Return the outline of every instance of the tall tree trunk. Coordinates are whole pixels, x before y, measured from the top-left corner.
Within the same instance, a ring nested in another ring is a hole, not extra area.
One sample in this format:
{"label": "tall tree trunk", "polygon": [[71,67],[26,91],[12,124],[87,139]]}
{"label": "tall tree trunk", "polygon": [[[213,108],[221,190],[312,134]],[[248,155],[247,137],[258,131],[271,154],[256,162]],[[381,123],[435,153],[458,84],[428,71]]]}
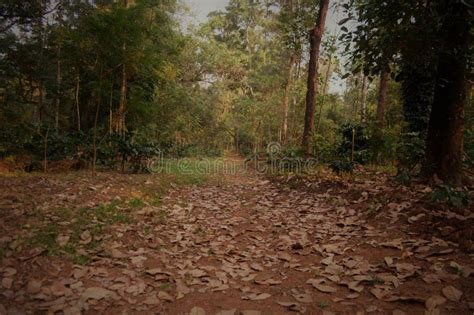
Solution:
{"label": "tall tree trunk", "polygon": [[[325,96],[326,95],[328,94],[328,90],[331,73],[331,67],[332,59],[332,55],[329,55],[327,68],[326,70],[323,88],[323,92]],[[324,103],[325,102],[322,102],[319,109],[318,121],[317,125],[316,132],[319,132],[322,118],[322,111]]]}
{"label": "tall tree trunk", "polygon": [[44,101],[44,93],[43,82],[41,79],[38,87],[39,91],[38,112],[38,122],[37,129],[38,131],[42,128],[41,127],[43,120]]}
{"label": "tall tree trunk", "polygon": [[356,75],[358,76],[353,76],[351,82],[353,79],[354,89],[357,91],[356,96],[353,101],[351,108],[351,116],[354,123],[359,109],[359,105],[361,98],[360,91],[361,93],[360,85],[362,80],[362,76],[360,72]]}
{"label": "tall tree trunk", "polygon": [[384,127],[385,118],[386,102],[386,97],[388,84],[389,74],[390,76],[389,70],[385,69],[381,72],[380,76],[377,107],[376,116],[377,125],[380,129]]}
{"label": "tall tree trunk", "polygon": [[289,63],[288,69],[287,80],[284,93],[283,104],[283,119],[281,136],[282,142],[286,142],[287,139],[288,129],[289,103],[289,96],[291,89],[293,76],[293,72],[294,66],[296,59],[296,53],[292,52]]}
{"label": "tall tree trunk", "polygon": [[96,111],[94,119],[93,134],[93,154],[92,169],[92,173],[95,177],[96,173],[97,149],[97,127],[100,109],[101,102],[102,96],[101,98],[102,90],[102,68],[100,72],[99,85],[98,94],[96,100]]}
{"label": "tall tree trunk", "polygon": [[366,121],[367,103],[368,83],[368,78],[363,73],[363,77],[361,91],[361,123],[365,123]]}
{"label": "tall tree trunk", "polygon": [[78,74],[76,78],[75,97],[76,106],[77,122],[77,128],[80,133],[81,130],[81,122],[80,105],[79,101],[80,89],[80,77]]}
{"label": "tall tree trunk", "polygon": [[109,134],[112,134],[113,130],[113,83],[111,87],[111,88],[109,104]]}
{"label": "tall tree trunk", "polygon": [[[126,69],[124,64],[122,67],[122,73],[121,92],[120,97],[117,123],[118,125],[117,131],[119,134],[123,134],[125,130],[125,117],[126,109],[127,87],[127,74]],[[125,50],[125,45],[124,48]]]}
{"label": "tall tree trunk", "polygon": [[460,184],[462,177],[462,165],[464,122],[464,110],[467,100],[468,78],[470,59],[469,51],[470,43],[470,28],[468,8],[461,1],[453,3],[448,2],[449,10],[442,27],[442,35],[443,44],[440,49],[437,77],[433,102],[429,121],[426,145],[426,160],[423,166],[423,173],[428,176],[437,175],[441,180],[453,184]]}
{"label": "tall tree trunk", "polygon": [[61,87],[61,47],[62,46],[58,45],[57,50],[56,74],[56,87],[55,108],[55,130],[57,134],[59,130],[59,116]]}
{"label": "tall tree trunk", "polygon": [[[123,60],[122,69],[121,91],[120,96],[118,112],[117,119],[117,132],[122,135],[124,134],[125,128],[126,103],[127,97],[127,74],[125,60]],[[129,0],[123,0],[122,2],[125,8],[129,7]],[[122,45],[123,53],[125,57],[126,47],[125,41]]]}
{"label": "tall tree trunk", "polygon": [[[298,98],[297,93],[293,93],[292,101],[293,103],[291,124],[292,138],[294,139],[298,139],[297,117],[298,107]],[[298,81],[300,77],[301,67],[302,58],[300,52],[297,57],[296,68],[295,74],[293,79],[295,83],[296,82]]]}
{"label": "tall tree trunk", "polygon": [[332,55],[329,55],[328,58],[328,63],[326,71],[324,81],[323,88],[322,90],[324,95],[327,95],[328,93],[330,77],[331,77],[332,63]]}
{"label": "tall tree trunk", "polygon": [[[45,42],[44,34],[43,29],[43,18],[44,6],[40,1],[40,9],[36,25],[37,30],[39,33],[40,40],[40,44],[39,65],[40,69],[42,70],[43,65]],[[38,110],[38,114],[39,122],[38,120],[37,130],[40,131],[41,129],[41,125],[43,122],[44,100],[44,82],[41,77],[39,80],[39,95]]]}
{"label": "tall tree trunk", "polygon": [[320,0],[319,12],[317,22],[314,28],[310,32],[310,55],[308,75],[306,101],[305,122],[302,143],[302,149],[306,155],[310,155],[311,151],[311,139],[314,129],[315,99],[317,86],[318,66],[320,51],[320,45],[324,31],[329,2],[329,0]]}
{"label": "tall tree trunk", "polygon": [[44,142],[43,153],[43,169],[44,173],[47,173],[48,171],[48,166],[47,168],[48,162],[48,146],[49,128],[49,124],[46,132],[43,138]]}

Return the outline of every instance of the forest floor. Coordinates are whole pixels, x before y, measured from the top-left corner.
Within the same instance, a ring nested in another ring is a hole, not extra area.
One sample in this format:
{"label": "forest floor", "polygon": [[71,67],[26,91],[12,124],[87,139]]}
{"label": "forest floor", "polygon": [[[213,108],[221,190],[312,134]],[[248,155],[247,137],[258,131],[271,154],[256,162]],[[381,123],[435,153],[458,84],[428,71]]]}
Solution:
{"label": "forest floor", "polygon": [[294,313],[319,314],[472,314],[474,308],[473,209],[451,210],[443,206],[429,204],[427,197],[433,188],[414,183],[409,187],[395,185],[386,174],[373,172],[350,178],[339,178],[327,174],[313,177],[285,176],[269,179],[250,174],[201,176],[149,175],[130,175],[103,172],[93,178],[87,171],[51,175],[20,175],[0,177],[0,222],[3,232],[0,236],[0,314],[82,314],[286,314]]}

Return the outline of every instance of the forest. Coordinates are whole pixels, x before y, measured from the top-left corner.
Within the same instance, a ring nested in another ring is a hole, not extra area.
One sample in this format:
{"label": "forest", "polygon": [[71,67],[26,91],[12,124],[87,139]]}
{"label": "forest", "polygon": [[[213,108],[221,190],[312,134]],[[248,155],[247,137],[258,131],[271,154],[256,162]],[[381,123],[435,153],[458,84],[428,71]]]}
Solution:
{"label": "forest", "polygon": [[[474,0],[216,0],[43,0],[0,0],[0,225],[0,314],[228,314],[471,314],[474,310],[474,97],[473,92]],[[220,5],[200,19],[195,11],[212,3]]]}

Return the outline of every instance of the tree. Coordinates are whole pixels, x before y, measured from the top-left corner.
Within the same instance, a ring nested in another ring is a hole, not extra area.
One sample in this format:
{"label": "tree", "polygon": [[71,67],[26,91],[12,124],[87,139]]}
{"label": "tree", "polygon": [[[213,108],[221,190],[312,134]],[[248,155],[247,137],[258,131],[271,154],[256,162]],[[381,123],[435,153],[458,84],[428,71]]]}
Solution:
{"label": "tree", "polygon": [[[349,49],[354,59],[362,60],[361,66],[367,72],[383,76],[388,64],[393,61],[395,76],[401,83],[401,87],[405,125],[405,136],[401,139],[421,140],[416,142],[426,142],[426,150],[417,156],[418,163],[422,165],[422,174],[430,176],[435,174],[445,182],[459,183],[461,176],[463,137],[463,109],[467,100],[466,91],[468,69],[471,64],[470,45],[472,40],[469,31],[472,27],[467,5],[460,1],[439,0],[426,2],[390,2],[375,0],[352,0],[345,5],[349,18],[356,17],[357,27],[344,35]],[[380,124],[384,107],[379,105],[378,120]],[[383,96],[378,102],[383,105]]]}
{"label": "tree", "polygon": [[315,105],[315,101],[317,89],[318,63],[319,63],[320,46],[325,27],[325,23],[329,4],[329,0],[321,0],[319,12],[316,24],[310,32],[310,54],[307,85],[306,105],[304,130],[302,140],[302,149],[308,156],[312,150],[310,144],[314,129]]}
{"label": "tree", "polygon": [[388,84],[390,73],[388,69],[383,69],[380,75],[379,82],[378,96],[377,103],[376,116],[376,120],[378,128],[383,128],[384,126],[385,121],[386,101]]}
{"label": "tree", "polygon": [[429,122],[426,150],[426,161],[424,165],[424,174],[429,176],[436,175],[444,181],[460,185],[462,178],[463,140],[464,132],[464,111],[468,98],[468,76],[472,62],[470,50],[472,39],[470,32],[472,21],[467,8],[461,1],[447,1],[444,6],[439,6],[443,9],[444,21],[441,28],[441,45],[438,60],[435,90]]}

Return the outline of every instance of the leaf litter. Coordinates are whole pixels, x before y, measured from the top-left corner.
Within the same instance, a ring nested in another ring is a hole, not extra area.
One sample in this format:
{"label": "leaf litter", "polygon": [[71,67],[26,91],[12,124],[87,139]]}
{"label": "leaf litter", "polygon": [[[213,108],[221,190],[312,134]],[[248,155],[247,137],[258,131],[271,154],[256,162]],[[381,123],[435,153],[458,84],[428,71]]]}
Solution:
{"label": "leaf litter", "polygon": [[[441,215],[439,210],[430,211],[418,202],[425,187],[402,192],[410,197],[401,198],[385,179],[377,177],[366,180],[326,182],[320,179],[309,180],[300,188],[289,188],[289,177],[281,181],[269,181],[250,176],[228,176],[222,181],[202,185],[172,186],[160,199],[160,204],[153,205],[145,201],[143,208],[131,209],[123,201],[138,197],[146,200],[147,195],[132,187],[146,187],[153,192],[156,175],[140,176],[114,175],[112,181],[78,175],[64,178],[53,176],[30,179],[33,193],[23,191],[25,179],[5,178],[2,184],[9,189],[2,193],[2,199],[15,194],[22,197],[10,204],[0,222],[7,232],[0,239],[0,246],[5,253],[0,265],[0,309],[42,310],[67,314],[96,313],[112,307],[130,312],[157,312],[167,314],[262,314],[270,309],[273,313],[326,313],[376,311],[400,314],[450,312],[466,312],[474,306],[472,255],[452,239],[442,237],[445,225],[435,237],[417,229],[419,224]],[[380,204],[375,221],[362,210],[379,194],[391,195],[393,200]],[[465,213],[450,214],[450,220],[472,221],[472,216]],[[87,220],[73,213],[85,211]],[[38,238],[38,243],[23,240]]]}

